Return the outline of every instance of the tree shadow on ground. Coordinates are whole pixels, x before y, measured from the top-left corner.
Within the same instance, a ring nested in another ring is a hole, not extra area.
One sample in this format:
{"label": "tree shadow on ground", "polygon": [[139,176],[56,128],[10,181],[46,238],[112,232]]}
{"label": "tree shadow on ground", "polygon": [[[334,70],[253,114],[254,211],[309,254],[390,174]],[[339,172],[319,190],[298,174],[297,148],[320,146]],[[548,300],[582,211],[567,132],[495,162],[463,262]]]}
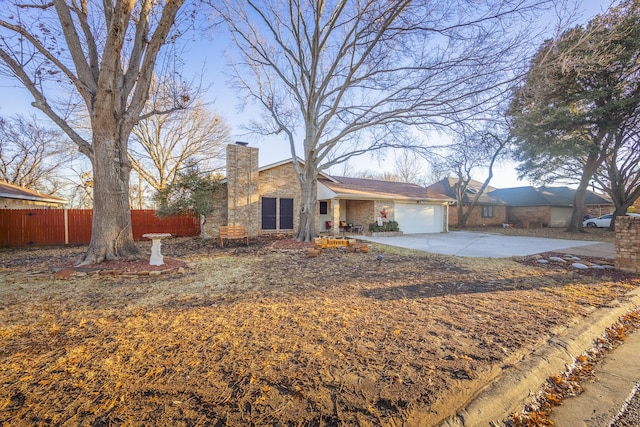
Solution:
{"label": "tree shadow on ground", "polygon": [[[502,292],[530,290],[559,287],[565,286],[569,279],[566,274],[544,276],[544,280],[502,279],[487,281],[454,281],[427,283],[420,283],[402,286],[394,286],[363,290],[360,294],[365,297],[385,301],[403,299],[412,299],[433,298],[466,294]],[[576,283],[574,278],[571,282]]]}

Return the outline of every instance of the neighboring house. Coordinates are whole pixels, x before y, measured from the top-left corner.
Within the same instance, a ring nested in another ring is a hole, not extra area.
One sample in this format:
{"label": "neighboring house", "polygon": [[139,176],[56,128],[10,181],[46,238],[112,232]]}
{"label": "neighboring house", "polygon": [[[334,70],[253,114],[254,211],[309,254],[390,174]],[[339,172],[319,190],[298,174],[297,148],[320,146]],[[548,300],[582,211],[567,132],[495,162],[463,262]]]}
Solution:
{"label": "neighboring house", "polygon": [[68,202],[63,199],[54,196],[42,194],[38,192],[4,182],[0,182],[0,208],[5,209],[22,209],[45,208],[63,208]]}
{"label": "neighboring house", "polygon": [[[568,226],[572,213],[575,190],[567,187],[528,186],[499,189],[488,186],[480,197],[466,224],[469,227],[499,225],[508,223],[520,227],[563,227]],[[595,217],[613,212],[615,207],[606,196],[587,191],[585,198],[588,215]],[[431,191],[444,194],[455,200],[457,178],[446,178],[427,187]],[[475,196],[483,184],[472,179],[463,197],[463,203],[467,209],[469,203]],[[454,226],[458,224],[458,214],[456,206],[450,206],[449,211],[449,224]]]}
{"label": "neighboring house", "polygon": [[[258,149],[242,143],[227,146],[227,174],[221,194],[215,201],[214,214],[208,217],[205,226],[205,236],[216,237],[220,225],[245,225],[250,236],[273,233],[294,233],[298,226],[301,197],[301,190],[292,159],[262,167],[258,167]],[[437,194],[417,185],[384,181],[338,177],[320,174],[318,181],[316,215],[316,231],[336,234],[342,231],[350,224],[354,227],[361,226],[364,232],[368,232],[368,225],[385,215],[387,220],[398,222],[401,231],[405,233],[447,232],[447,208],[452,199],[442,194]]]}
{"label": "neighboring house", "polygon": [[[507,208],[506,203],[494,197],[489,193],[496,189],[488,185],[480,196],[467,221],[466,226],[470,227],[477,226],[485,226],[500,225],[507,222]],[[457,194],[456,196],[458,179],[449,177],[441,180],[427,187],[427,189],[435,193],[443,194],[453,199],[454,206],[450,206],[448,220],[450,225],[454,226],[458,226]],[[482,182],[471,180],[462,198],[463,207],[466,212],[470,203],[476,196],[482,186]]]}
{"label": "neighboring house", "polygon": [[[524,227],[534,226],[563,227],[568,226],[572,215],[575,190],[568,187],[549,187],[545,186],[539,187],[525,186],[513,188],[497,189],[490,192],[490,196],[503,201],[507,206],[507,222]],[[597,216],[614,212],[614,206],[607,197],[588,190],[584,196],[588,215]]]}

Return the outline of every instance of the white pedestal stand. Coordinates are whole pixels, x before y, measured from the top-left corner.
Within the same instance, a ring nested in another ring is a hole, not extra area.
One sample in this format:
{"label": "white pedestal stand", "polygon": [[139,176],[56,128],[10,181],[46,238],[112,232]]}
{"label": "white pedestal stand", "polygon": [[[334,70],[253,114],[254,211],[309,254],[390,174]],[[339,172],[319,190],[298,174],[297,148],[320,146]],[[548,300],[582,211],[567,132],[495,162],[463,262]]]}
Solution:
{"label": "white pedestal stand", "polygon": [[151,255],[149,264],[156,266],[164,264],[163,257],[161,253],[161,240],[172,235],[168,233],[149,233],[141,236],[152,240]]}

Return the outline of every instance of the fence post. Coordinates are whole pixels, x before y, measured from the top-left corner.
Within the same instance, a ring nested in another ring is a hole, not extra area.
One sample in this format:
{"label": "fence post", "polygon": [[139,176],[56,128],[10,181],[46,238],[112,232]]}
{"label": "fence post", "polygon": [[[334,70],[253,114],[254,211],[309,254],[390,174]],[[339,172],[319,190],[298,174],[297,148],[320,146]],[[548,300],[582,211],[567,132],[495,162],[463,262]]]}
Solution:
{"label": "fence post", "polygon": [[65,245],[69,245],[69,231],[68,208],[64,207],[64,233]]}

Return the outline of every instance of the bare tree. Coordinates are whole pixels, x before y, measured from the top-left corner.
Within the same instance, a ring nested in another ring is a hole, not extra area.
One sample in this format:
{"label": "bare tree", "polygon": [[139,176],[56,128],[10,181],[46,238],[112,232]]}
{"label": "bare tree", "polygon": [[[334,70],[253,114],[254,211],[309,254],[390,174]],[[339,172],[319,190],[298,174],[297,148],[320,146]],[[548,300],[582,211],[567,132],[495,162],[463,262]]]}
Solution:
{"label": "bare tree", "polygon": [[372,179],[395,182],[411,183],[421,185],[425,185],[424,165],[421,158],[415,151],[400,149],[395,151],[393,162],[393,169],[390,171],[378,171],[369,169],[356,171],[350,170],[339,176],[347,176],[368,179]]}
{"label": "bare tree", "polygon": [[394,159],[394,171],[399,178],[399,181],[406,183],[412,183],[420,185],[426,185],[426,176],[421,157],[413,151],[409,150],[399,150],[401,151],[396,151]]}
{"label": "bare tree", "polygon": [[[314,216],[317,193],[317,176],[319,172],[355,156],[390,147],[407,147],[414,143],[405,127],[410,125],[428,128],[448,126],[492,105],[494,97],[505,89],[503,83],[514,78],[515,52],[522,47],[523,35],[532,36],[527,21],[539,12],[539,7],[553,2],[531,0],[487,0],[480,2],[452,2],[448,0],[404,0],[385,2],[375,0],[322,2],[229,0],[214,6],[232,33],[238,56],[234,66],[237,85],[261,106],[265,116],[253,124],[253,129],[263,134],[276,134],[283,132],[289,145],[301,186],[300,222],[296,240],[310,240],[315,234]],[[297,162],[297,151],[302,151],[304,164]]]}
{"label": "bare tree", "polygon": [[[431,156],[432,162],[432,170],[446,171],[446,174],[452,173],[456,176],[455,191],[458,227],[464,228],[473,210],[492,179],[494,166],[509,155],[509,147],[513,141],[509,134],[509,127],[504,118],[499,118],[469,123],[460,128],[454,139],[453,143],[444,147],[440,156]],[[486,172],[480,188],[475,188],[471,191],[473,177]],[[497,109],[493,114],[498,115],[501,109]],[[468,194],[473,194],[472,198]]]}
{"label": "bare tree", "polygon": [[615,211],[609,229],[613,231],[615,227],[615,217],[624,215],[640,196],[640,118],[636,117],[635,120],[629,121],[630,129],[621,129],[617,136],[622,142],[619,149],[611,150],[601,167],[593,177],[602,191],[609,195],[615,206]]}
{"label": "bare tree", "polygon": [[350,176],[356,178],[369,179],[386,181],[395,182],[401,182],[401,178],[396,172],[392,171],[380,171],[364,170],[360,170],[352,173]]}
{"label": "bare tree", "polygon": [[69,168],[69,174],[62,180],[62,191],[66,200],[68,201],[68,207],[82,209],[91,209],[93,206],[93,178],[91,172],[82,166],[78,167],[74,166]]}
{"label": "bare tree", "polygon": [[61,131],[45,127],[35,116],[26,117],[19,115],[8,118],[0,118],[0,179],[9,183],[48,194],[54,194],[60,187],[60,181],[56,171],[60,169],[60,163],[65,150],[64,137]]}
{"label": "bare tree", "polygon": [[[130,160],[128,156],[128,140],[133,127],[139,120],[148,97],[152,77],[159,53],[170,37],[179,36],[169,32],[177,27],[176,18],[185,0],[158,2],[151,0],[130,1],[56,0],[5,0],[0,11],[0,64],[3,72],[19,80],[34,98],[33,106],[39,109],[58,125],[91,161],[93,173],[94,212],[91,243],[80,264],[87,264],[137,255],[138,251],[133,240],[129,199]],[[85,135],[71,124],[69,113],[82,111],[92,125],[90,135]],[[62,88],[68,90],[78,102],[55,102]],[[176,108],[182,107],[181,103],[188,102],[188,95],[176,99]]]}
{"label": "bare tree", "polygon": [[222,161],[225,153],[225,146],[229,139],[229,128],[223,118],[209,111],[202,102],[195,102],[192,107],[164,115],[152,115],[139,122],[133,129],[130,156],[133,168],[150,187],[157,192],[174,182],[180,173],[189,168],[197,167],[201,171],[209,173],[219,170],[224,166]]}

